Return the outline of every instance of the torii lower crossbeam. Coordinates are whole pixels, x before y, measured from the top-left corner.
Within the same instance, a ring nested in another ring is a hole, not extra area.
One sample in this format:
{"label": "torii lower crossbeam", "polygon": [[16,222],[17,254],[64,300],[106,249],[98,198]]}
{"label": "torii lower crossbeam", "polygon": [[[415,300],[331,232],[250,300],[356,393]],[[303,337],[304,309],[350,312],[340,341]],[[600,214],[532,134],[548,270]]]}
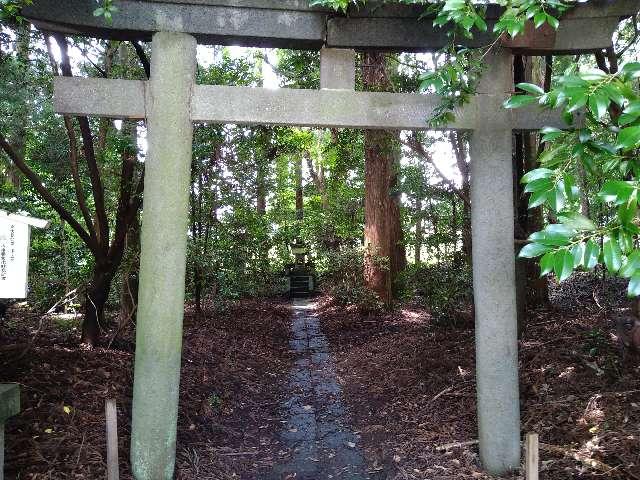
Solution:
{"label": "torii lower crossbeam", "polygon": [[[378,129],[428,129],[427,122],[439,100],[436,96],[354,92],[354,52],[350,50],[322,50],[322,90],[282,90],[195,85],[196,40],[187,34],[159,32],[154,35],[150,82],[62,78],[55,79],[55,107],[59,113],[147,119],[149,146],[145,178],[139,306],[136,347],[131,458],[136,480],[171,479],[174,471],[187,231],[189,176],[193,121],[224,123],[314,126]],[[512,56],[507,50],[489,52],[485,59],[488,67],[473,103],[457,113],[457,121],[445,128],[471,130],[473,275],[476,316],[476,351],[478,414],[481,461],[488,472],[499,474],[518,468],[520,461],[520,434],[516,318],[512,151],[512,130],[538,129],[546,125],[563,126],[555,115],[532,108],[514,113],[500,106],[512,89]]]}

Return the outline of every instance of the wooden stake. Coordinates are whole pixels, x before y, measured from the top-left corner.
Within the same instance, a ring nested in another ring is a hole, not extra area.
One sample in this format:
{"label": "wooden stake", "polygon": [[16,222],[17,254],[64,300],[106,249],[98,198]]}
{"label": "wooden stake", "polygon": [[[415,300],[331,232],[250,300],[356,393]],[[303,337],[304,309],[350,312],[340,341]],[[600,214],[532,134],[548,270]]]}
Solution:
{"label": "wooden stake", "polygon": [[539,476],[539,439],[537,433],[527,433],[525,441],[525,475],[527,480],[538,480]]}
{"label": "wooden stake", "polygon": [[119,480],[118,440],[117,423],[117,414],[116,401],[113,399],[107,399],[105,403],[106,426],[107,444],[107,480]]}

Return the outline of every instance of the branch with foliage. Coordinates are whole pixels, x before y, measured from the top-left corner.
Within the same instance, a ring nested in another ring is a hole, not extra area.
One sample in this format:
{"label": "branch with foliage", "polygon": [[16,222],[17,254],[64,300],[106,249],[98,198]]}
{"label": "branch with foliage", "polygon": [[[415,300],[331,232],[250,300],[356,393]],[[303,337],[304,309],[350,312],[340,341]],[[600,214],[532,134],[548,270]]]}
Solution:
{"label": "branch with foliage", "polygon": [[[556,86],[547,93],[534,84],[518,84],[524,94],[514,96],[505,102],[506,108],[515,108],[536,102],[545,107],[559,109],[568,123],[572,125],[576,112],[585,111],[584,123],[563,131],[553,128],[545,128],[542,132],[546,148],[539,158],[540,167],[527,173],[521,180],[526,186],[525,192],[530,193],[529,209],[543,204],[559,221],[531,235],[529,244],[522,249],[520,256],[529,258],[540,257],[541,274],[555,273],[559,280],[565,280],[576,268],[591,269],[602,263],[611,274],[629,279],[628,296],[640,296],[640,251],[638,247],[639,225],[637,216],[640,167],[638,156],[640,149],[640,94],[637,81],[640,76],[640,63],[626,63],[617,73],[610,74],[598,69],[577,70],[573,65],[559,77]],[[582,193],[576,183],[577,171],[582,168],[600,186],[597,198],[602,208],[600,218],[590,218],[580,211],[579,197]]]}
{"label": "branch with foliage", "polygon": [[[498,36],[504,33],[515,36],[524,31],[526,21],[533,21],[537,29],[546,23],[557,29],[559,25],[559,17],[578,2],[574,0],[497,0],[493,3],[504,7],[502,14],[494,25],[493,32]],[[488,29],[486,18],[486,4],[482,4],[469,0],[448,0],[432,3],[425,0],[402,0],[387,3],[401,3],[425,6],[424,17],[433,17],[433,26],[442,27],[451,24],[454,28],[448,32],[452,35],[462,34],[465,38],[472,38],[474,29],[484,32]],[[358,7],[366,4],[366,0],[309,0],[312,6],[328,7],[346,13],[350,6]]]}

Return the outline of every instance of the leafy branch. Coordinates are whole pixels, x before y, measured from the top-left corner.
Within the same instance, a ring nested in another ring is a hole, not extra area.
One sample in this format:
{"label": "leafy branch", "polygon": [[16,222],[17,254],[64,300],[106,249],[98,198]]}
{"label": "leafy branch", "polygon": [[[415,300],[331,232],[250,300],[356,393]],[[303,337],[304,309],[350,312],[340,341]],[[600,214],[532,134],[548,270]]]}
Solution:
{"label": "leafy branch", "polygon": [[[553,271],[561,282],[577,268],[591,269],[602,263],[611,274],[629,279],[628,296],[640,296],[640,251],[638,241],[640,231],[637,213],[640,169],[638,154],[640,147],[640,97],[637,91],[637,80],[640,76],[640,62],[626,63],[617,73],[610,74],[598,69],[577,70],[572,66],[558,78],[558,85],[547,93],[534,84],[522,83],[517,86],[524,93],[513,96],[505,102],[505,108],[515,108],[535,103],[547,108],[560,109],[568,124],[572,123],[575,113],[581,109],[586,115],[584,126],[574,126],[565,132],[554,128],[544,128],[542,140],[548,146],[539,158],[540,167],[528,172],[521,180],[529,196],[529,209],[542,205],[557,215],[559,221],[530,236],[530,243],[522,249],[520,256],[529,258],[540,257],[541,274],[545,275]],[[580,164],[593,176],[606,179],[596,195],[606,212],[600,226],[592,220],[578,213],[579,204],[576,200],[580,194],[573,172]]]}

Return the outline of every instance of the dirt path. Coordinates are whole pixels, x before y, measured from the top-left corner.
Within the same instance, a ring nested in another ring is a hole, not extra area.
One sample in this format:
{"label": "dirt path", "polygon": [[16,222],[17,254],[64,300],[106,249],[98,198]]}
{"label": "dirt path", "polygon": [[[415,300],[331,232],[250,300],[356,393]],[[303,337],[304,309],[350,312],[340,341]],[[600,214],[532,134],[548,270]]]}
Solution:
{"label": "dirt path", "polygon": [[295,299],[293,305],[290,346],[295,353],[296,359],[290,375],[289,385],[291,394],[283,406],[287,411],[287,421],[281,434],[282,441],[292,452],[286,462],[275,466],[269,480],[294,479],[298,480],[349,479],[370,479],[374,478],[367,473],[358,435],[348,427],[347,414],[341,398],[341,389],[336,377],[335,366],[330,354],[327,339],[320,329],[319,321],[314,310],[314,304],[309,299]]}

